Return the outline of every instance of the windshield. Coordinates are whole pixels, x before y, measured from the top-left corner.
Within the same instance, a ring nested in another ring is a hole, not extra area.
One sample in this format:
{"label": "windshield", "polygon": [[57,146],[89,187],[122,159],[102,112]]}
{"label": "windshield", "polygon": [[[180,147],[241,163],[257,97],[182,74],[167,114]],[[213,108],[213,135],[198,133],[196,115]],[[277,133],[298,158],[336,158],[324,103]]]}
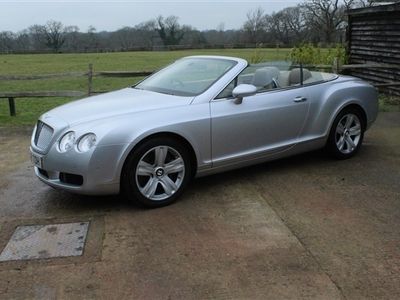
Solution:
{"label": "windshield", "polygon": [[237,62],[232,60],[215,58],[199,58],[186,58],[179,60],[151,76],[138,84],[133,88],[152,91],[160,93],[182,96],[195,96],[204,92],[224,74],[237,64]]}

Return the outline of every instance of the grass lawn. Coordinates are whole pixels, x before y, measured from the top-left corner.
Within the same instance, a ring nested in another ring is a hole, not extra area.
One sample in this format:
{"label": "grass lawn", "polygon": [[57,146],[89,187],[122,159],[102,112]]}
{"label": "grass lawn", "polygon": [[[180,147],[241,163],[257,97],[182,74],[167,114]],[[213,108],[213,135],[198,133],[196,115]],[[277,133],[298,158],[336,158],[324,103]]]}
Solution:
{"label": "grass lawn", "polygon": [[[211,49],[209,50],[193,50],[146,52],[97,53],[85,54],[44,54],[22,55],[0,55],[0,75],[34,75],[81,71],[87,71],[90,63],[94,65],[94,71],[114,71],[155,70],[164,66],[179,58],[190,55],[223,55],[241,57],[250,60],[255,53],[254,49]],[[50,109],[61,104],[74,100],[70,98],[22,98],[16,99],[16,105],[17,117],[9,117],[8,100],[0,97],[0,126],[33,125],[41,114]],[[70,78],[39,80],[17,81],[0,81],[0,92],[19,91],[72,90],[87,91],[87,77]],[[131,85],[141,78],[98,78],[93,80],[94,90],[114,90]],[[275,60],[283,60],[287,58],[290,49],[278,49],[265,49],[257,50],[266,61]]]}
{"label": "grass lawn", "polygon": [[395,111],[396,112],[400,112],[400,97],[395,96],[381,95],[380,94],[379,101],[379,105],[380,111],[385,112],[391,112]]}

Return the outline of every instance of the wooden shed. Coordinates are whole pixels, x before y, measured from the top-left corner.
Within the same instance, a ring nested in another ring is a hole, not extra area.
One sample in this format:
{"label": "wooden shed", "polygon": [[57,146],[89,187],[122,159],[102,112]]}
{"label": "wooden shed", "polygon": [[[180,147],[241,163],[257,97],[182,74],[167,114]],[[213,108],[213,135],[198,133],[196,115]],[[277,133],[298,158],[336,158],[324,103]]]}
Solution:
{"label": "wooden shed", "polygon": [[[400,3],[363,8],[348,10],[349,23],[347,35],[349,64],[369,64],[373,63],[386,64],[398,68],[380,68],[354,69],[349,72],[351,75],[356,76],[377,84],[400,82]],[[393,94],[400,95],[400,85],[385,86],[383,90]]]}

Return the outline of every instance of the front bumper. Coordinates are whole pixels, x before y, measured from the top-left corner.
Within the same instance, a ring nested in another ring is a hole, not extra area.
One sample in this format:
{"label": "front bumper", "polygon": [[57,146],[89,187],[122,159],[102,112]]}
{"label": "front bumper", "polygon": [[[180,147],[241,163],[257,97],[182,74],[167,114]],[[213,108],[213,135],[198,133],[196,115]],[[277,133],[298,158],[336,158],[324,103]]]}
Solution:
{"label": "front bumper", "polygon": [[128,144],[101,146],[97,146],[91,150],[85,153],[78,152],[76,149],[72,149],[65,153],[60,153],[56,148],[56,143],[54,143],[46,154],[38,153],[31,145],[30,151],[41,160],[41,166],[34,166],[35,175],[43,182],[57,189],[65,190],[74,193],[90,195],[101,195],[118,194],[120,189],[120,175],[124,159],[124,154]]}

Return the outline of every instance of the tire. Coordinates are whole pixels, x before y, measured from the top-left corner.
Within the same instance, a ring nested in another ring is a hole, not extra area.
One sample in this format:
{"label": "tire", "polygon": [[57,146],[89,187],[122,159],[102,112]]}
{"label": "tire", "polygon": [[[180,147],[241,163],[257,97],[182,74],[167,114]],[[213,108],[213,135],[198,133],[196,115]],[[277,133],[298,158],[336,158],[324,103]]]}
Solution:
{"label": "tire", "polygon": [[176,140],[166,137],[156,137],[140,144],[127,158],[124,165],[121,177],[121,188],[124,195],[127,199],[136,203],[149,207],[160,207],[168,205],[175,201],[182,193],[192,177],[192,168],[189,151],[183,144]]}
{"label": "tire", "polygon": [[331,128],[326,147],[330,154],[337,159],[347,159],[355,155],[359,150],[362,144],[365,128],[365,121],[360,111],[355,108],[344,108],[335,119]]}

